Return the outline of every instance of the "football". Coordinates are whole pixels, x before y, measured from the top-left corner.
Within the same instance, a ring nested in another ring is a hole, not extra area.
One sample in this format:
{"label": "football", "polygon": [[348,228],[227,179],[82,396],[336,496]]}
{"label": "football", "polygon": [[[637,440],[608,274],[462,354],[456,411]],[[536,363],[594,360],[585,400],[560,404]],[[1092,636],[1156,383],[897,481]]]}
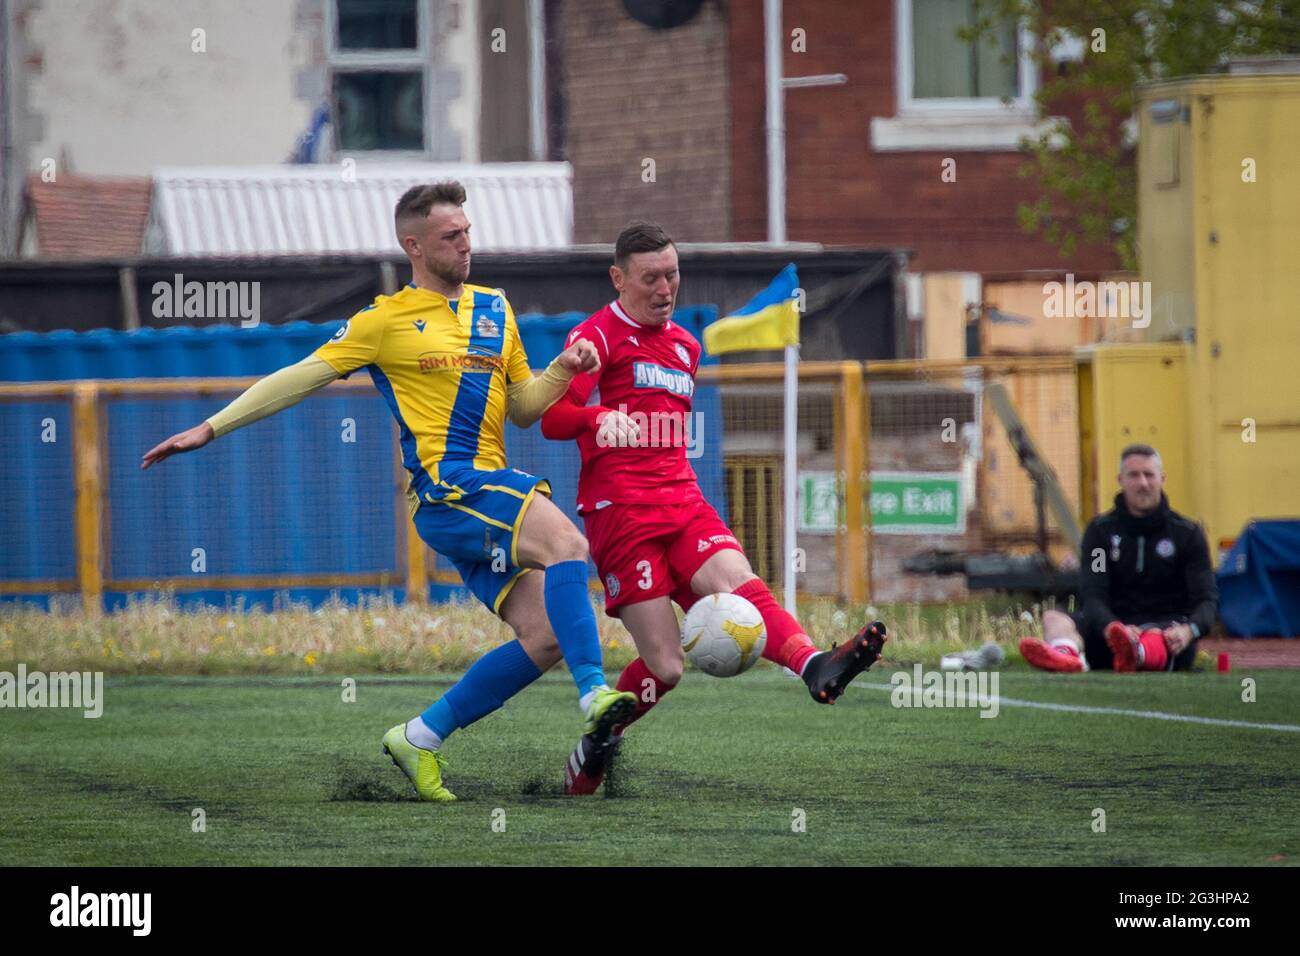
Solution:
{"label": "football", "polygon": [[716,677],[733,677],[750,668],[760,657],[766,644],[766,631],[760,612],[747,599],[731,593],[717,593],[702,598],[694,604],[686,615],[682,633],[683,648],[687,657],[696,668]]}

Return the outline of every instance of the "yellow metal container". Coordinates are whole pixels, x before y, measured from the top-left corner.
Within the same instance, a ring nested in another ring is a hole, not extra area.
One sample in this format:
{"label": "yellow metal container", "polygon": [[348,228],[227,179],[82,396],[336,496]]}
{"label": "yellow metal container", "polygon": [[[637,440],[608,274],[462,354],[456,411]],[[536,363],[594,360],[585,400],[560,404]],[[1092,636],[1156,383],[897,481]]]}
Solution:
{"label": "yellow metal container", "polygon": [[1081,445],[1079,483],[1080,512],[1083,523],[1109,509],[1118,490],[1119,456],[1125,445],[1146,442],[1160,453],[1166,472],[1166,493],[1174,510],[1197,516],[1191,492],[1186,403],[1190,347],[1178,342],[1165,344],[1093,346],[1076,349],[1079,422]]}
{"label": "yellow metal container", "polygon": [[[1251,518],[1300,516],[1300,320],[1296,288],[1300,267],[1300,72],[1195,77],[1143,86],[1139,92],[1139,254],[1142,279],[1150,282],[1151,324],[1144,332],[1150,341],[1184,340],[1191,343],[1186,369],[1186,451],[1183,465],[1166,456],[1167,470],[1186,466],[1186,497],[1180,509],[1205,523],[1212,543],[1236,535]],[[1141,405],[1162,408],[1163,397],[1152,388],[1134,395]]]}

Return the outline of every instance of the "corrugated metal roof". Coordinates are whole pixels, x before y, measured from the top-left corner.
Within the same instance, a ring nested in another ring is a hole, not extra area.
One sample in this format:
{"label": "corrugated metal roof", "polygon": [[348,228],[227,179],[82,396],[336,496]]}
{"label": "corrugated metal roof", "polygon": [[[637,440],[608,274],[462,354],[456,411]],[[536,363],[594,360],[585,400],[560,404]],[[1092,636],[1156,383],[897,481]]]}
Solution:
{"label": "corrugated metal roof", "polygon": [[154,172],[154,196],[145,251],[165,255],[251,255],[343,253],[393,253],[397,247],[393,231],[393,210],[400,195],[412,185],[456,178],[467,190],[466,212],[472,223],[475,250],[561,248],[573,242],[572,168],[568,163],[424,164],[383,164],[362,162],[347,179],[342,166],[289,166],[162,168]]}

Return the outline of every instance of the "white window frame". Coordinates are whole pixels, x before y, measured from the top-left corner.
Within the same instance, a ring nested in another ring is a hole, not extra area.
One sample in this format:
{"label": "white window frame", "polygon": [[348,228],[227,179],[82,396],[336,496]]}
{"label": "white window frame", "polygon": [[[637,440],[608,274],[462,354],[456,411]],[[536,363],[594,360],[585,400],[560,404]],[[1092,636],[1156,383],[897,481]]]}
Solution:
{"label": "white window frame", "polygon": [[1033,55],[1035,39],[1024,20],[1017,25],[1018,69],[1018,94],[1008,103],[997,97],[943,98],[914,98],[913,0],[895,0],[895,78],[897,94],[895,117],[874,117],[871,121],[872,147],[878,151],[932,150],[937,149],[1015,151],[1022,137],[1036,135],[1046,124],[1039,120],[1034,97],[1038,88],[1038,66]]}
{"label": "white window frame", "polygon": [[[338,0],[327,0],[324,36],[327,68],[327,88],[336,158],[388,159],[402,161],[427,159],[433,148],[433,135],[430,106],[433,91],[429,34],[430,15],[427,0],[415,0],[417,47],[412,50],[340,50],[337,45]],[[423,145],[422,150],[344,150],[338,146],[337,104],[334,98],[334,78],[338,73],[383,71],[408,73],[416,70],[421,74]]]}
{"label": "white window frame", "polygon": [[983,112],[996,113],[1017,112],[1031,116],[1036,111],[1033,98],[1037,90],[1037,68],[1033,59],[1033,36],[1025,22],[1021,21],[1017,26],[1018,66],[1018,92],[1009,104],[997,97],[914,98],[913,94],[914,82],[913,0],[895,0],[897,56],[896,61],[896,79],[898,94],[898,111],[900,115],[916,112]]}

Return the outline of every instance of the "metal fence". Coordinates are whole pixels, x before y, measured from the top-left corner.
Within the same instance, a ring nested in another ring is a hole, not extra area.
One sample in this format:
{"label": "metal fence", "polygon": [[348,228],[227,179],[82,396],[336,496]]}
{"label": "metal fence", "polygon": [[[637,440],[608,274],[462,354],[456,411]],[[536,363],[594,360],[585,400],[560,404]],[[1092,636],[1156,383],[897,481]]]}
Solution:
{"label": "metal fence", "polygon": [[[0,385],[0,428],[8,441],[0,463],[1,529],[0,596],[34,598],[64,593],[93,611],[117,606],[134,593],[171,589],[209,603],[230,602],[233,593],[257,600],[286,590],[294,600],[337,593],[348,600],[375,589],[418,600],[445,598],[460,583],[451,565],[428,550],[410,528],[394,425],[382,399],[364,379],[336,382],[305,402],[203,449],[142,473],[138,462],[145,449],[213,413],[255,378],[81,381]],[[908,574],[903,562],[925,551],[1031,550],[1039,543],[1033,488],[987,399],[988,385],[1002,384],[1078,513],[1080,458],[1074,361],[1062,357],[954,362],[805,362],[800,365],[798,456],[798,549],[793,555],[801,592],[853,601],[948,601],[966,596],[964,578]],[[706,496],[730,522],[759,576],[779,587],[786,553],[783,540],[782,365],[750,364],[701,367],[694,407],[702,435],[694,465]],[[510,465],[550,478],[556,502],[573,517],[579,460],[573,443],[547,442],[538,431],[506,427]],[[1047,544],[1058,561],[1070,550],[1059,528],[1050,525]]]}
{"label": "metal fence", "polygon": [[[1033,551],[1040,543],[1034,488],[987,397],[988,386],[997,383],[1007,390],[1023,424],[1054,471],[1077,519],[1080,476],[1078,413],[1073,358],[1062,356],[964,361],[806,362],[800,364],[798,458],[798,543],[793,554],[801,593],[827,595],[850,601],[949,601],[967,596],[965,581],[961,576],[909,574],[904,562],[925,552]],[[783,453],[781,439],[782,365],[728,365],[701,371],[701,381],[719,381],[722,391],[724,456],[733,527],[758,574],[775,587],[781,583]],[[1049,516],[1046,539],[1050,555],[1061,562],[1071,550],[1067,538]]]}
{"label": "metal fence", "polygon": [[[408,476],[401,464],[395,424],[381,395],[362,377],[336,382],[292,408],[218,440],[196,454],[176,456],[145,472],[139,458],[153,445],[214,413],[256,377],[0,384],[0,426],[8,451],[0,461],[0,597],[58,604],[75,597],[91,613],[120,606],[135,594],[174,590],[184,603],[246,604],[305,600],[314,604],[333,595],[352,601],[369,592],[388,591],[398,600],[444,599],[459,590],[460,580],[450,563],[430,551],[413,531],[404,496]],[[546,441],[537,430],[506,425],[506,445],[509,464],[549,479],[557,505],[574,519],[579,463],[574,444]],[[722,461],[706,431],[720,423],[718,390],[702,387],[695,397],[706,430],[695,465],[706,498],[727,514]]]}

